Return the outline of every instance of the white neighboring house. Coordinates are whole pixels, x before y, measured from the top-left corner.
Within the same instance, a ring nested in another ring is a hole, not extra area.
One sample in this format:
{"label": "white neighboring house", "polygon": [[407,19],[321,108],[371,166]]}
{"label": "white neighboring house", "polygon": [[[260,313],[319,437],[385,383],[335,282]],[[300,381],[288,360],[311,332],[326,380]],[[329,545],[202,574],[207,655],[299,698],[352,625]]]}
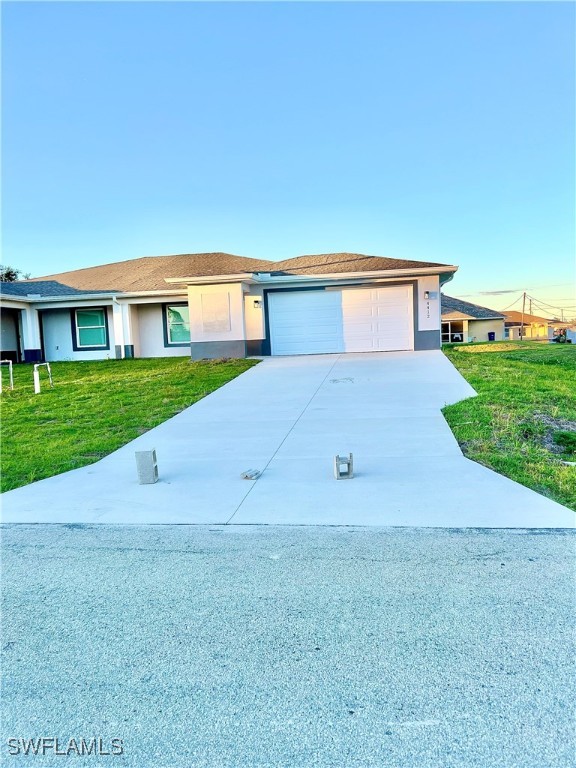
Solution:
{"label": "white neighboring house", "polygon": [[252,356],[437,349],[441,347],[440,288],[457,271],[457,266],[345,253],[304,256],[278,262],[258,260],[221,253],[211,253],[141,258],[10,283],[2,283],[2,358],[26,362],[142,357],[190,356],[194,359]]}
{"label": "white neighboring house", "polygon": [[441,294],[442,343],[457,343],[491,341],[502,341],[505,336],[505,328],[504,323],[505,315],[494,310]]}

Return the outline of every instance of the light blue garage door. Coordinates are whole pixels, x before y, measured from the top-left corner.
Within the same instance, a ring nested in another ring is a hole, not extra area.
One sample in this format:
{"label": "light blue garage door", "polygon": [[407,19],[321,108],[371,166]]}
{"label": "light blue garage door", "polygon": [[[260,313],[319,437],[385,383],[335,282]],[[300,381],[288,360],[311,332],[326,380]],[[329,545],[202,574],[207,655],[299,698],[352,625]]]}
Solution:
{"label": "light blue garage door", "polygon": [[272,292],[268,294],[268,308],[272,355],[285,355],[335,353],[344,352],[342,312],[342,297],[340,291],[306,291]]}

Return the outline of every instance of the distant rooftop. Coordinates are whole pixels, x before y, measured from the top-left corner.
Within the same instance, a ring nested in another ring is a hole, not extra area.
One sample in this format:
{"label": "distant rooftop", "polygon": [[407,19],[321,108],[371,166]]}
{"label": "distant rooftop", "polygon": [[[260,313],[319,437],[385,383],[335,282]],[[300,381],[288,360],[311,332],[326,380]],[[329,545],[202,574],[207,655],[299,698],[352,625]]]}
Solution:
{"label": "distant rooftop", "polygon": [[523,319],[524,324],[546,324],[554,321],[556,318],[545,318],[518,311],[508,311],[504,313],[506,319],[506,323],[521,324]]}
{"label": "distant rooftop", "polygon": [[476,319],[504,319],[505,315],[494,310],[442,294],[441,299],[441,314],[447,314],[457,312],[468,315]]}
{"label": "distant rooftop", "polygon": [[0,282],[0,294],[22,298],[26,298],[32,295],[39,295],[44,298],[72,295],[83,295],[97,293],[107,293],[110,291],[102,290],[83,290],[72,287],[53,280],[32,279],[27,281],[5,282]]}

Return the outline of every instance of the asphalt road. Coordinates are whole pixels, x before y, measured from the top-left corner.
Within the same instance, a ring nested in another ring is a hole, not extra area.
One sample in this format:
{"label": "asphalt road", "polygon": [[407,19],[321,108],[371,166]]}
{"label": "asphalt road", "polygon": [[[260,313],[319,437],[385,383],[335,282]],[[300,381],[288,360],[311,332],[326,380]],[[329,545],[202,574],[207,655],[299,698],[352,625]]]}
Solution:
{"label": "asphalt road", "polygon": [[[576,765],[572,715],[575,675],[572,635],[574,619],[574,536],[562,530],[236,527],[172,526],[126,527],[58,525],[22,525],[3,528],[2,565],[3,675],[1,763],[6,766],[137,766],[141,768],[387,767],[394,768],[565,768]],[[120,755],[59,755],[44,741],[44,754],[23,756],[21,739],[58,738],[58,749],[100,738],[99,751],[111,751],[113,738]]]}

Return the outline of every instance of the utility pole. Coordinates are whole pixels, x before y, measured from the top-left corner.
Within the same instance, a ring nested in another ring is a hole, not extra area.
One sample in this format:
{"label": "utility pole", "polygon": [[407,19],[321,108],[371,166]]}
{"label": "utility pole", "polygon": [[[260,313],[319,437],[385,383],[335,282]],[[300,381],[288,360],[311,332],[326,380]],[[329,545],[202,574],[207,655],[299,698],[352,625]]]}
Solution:
{"label": "utility pole", "polygon": [[524,320],[525,310],[526,296],[526,292],[523,293],[522,314],[521,320],[520,339],[523,340],[524,338]]}
{"label": "utility pole", "polygon": [[530,298],[529,301],[529,314],[532,315],[532,298]]}

